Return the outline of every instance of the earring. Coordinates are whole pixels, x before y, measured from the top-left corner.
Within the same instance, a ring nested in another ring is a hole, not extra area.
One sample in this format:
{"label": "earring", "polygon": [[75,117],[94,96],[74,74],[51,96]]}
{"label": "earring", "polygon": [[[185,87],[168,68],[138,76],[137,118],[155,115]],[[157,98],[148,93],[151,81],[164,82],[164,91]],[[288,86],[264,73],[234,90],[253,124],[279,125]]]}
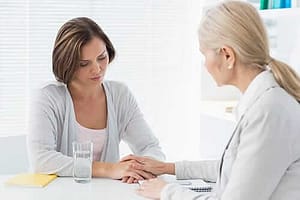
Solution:
{"label": "earring", "polygon": [[231,69],[233,68],[233,65],[227,65],[229,66],[226,68]]}

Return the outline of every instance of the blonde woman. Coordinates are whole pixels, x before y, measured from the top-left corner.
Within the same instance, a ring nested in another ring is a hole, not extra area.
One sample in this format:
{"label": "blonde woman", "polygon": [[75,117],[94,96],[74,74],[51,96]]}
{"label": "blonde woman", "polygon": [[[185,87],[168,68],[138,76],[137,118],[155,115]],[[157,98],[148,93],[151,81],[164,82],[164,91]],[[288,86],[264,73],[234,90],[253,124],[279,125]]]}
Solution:
{"label": "blonde woman", "polygon": [[270,56],[267,35],[261,19],[255,8],[248,3],[239,1],[225,1],[208,10],[201,22],[199,30],[200,51],[205,56],[205,66],[218,85],[232,85],[238,88],[243,95],[236,109],[237,124],[223,154],[222,158],[218,161],[207,161],[166,163],[143,157],[129,156],[123,160],[135,160],[143,164],[139,169],[147,171],[157,175],[164,174],[175,174],[178,179],[200,178],[217,182],[212,193],[198,193],[174,184],[168,184],[162,180],[156,179],[144,182],[138,191],[142,195],[150,198],[168,200],[218,200],[300,200],[300,80],[298,75],[287,65]]}
{"label": "blonde woman", "polygon": [[97,177],[105,177],[115,179],[121,179],[125,182],[132,183],[142,179],[153,178],[153,174],[132,168],[133,164],[138,165],[137,161],[119,162],[119,144],[121,140],[127,142],[135,154],[163,160],[164,156],[159,145],[158,141],[145,121],[134,97],[127,87],[121,83],[113,81],[104,81],[105,74],[109,63],[113,61],[115,54],[115,49],[107,36],[95,22],[88,18],[74,18],[65,23],[60,29],[57,35],[53,51],[53,72],[57,80],[42,87],[36,97],[31,117],[30,132],[28,138],[29,156],[33,170],[37,173],[56,174],[60,176],[71,176],[73,171],[72,146],[72,141],[92,141],[94,145],[93,153],[92,176]]}

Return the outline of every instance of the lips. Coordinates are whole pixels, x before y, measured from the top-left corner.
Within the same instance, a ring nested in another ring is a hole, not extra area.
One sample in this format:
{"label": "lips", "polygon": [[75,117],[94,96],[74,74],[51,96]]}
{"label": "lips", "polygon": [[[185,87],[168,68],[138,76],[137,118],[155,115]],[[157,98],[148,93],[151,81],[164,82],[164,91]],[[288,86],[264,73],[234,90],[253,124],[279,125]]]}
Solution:
{"label": "lips", "polygon": [[102,76],[100,75],[96,76],[95,76],[90,79],[94,80],[98,80],[101,79]]}

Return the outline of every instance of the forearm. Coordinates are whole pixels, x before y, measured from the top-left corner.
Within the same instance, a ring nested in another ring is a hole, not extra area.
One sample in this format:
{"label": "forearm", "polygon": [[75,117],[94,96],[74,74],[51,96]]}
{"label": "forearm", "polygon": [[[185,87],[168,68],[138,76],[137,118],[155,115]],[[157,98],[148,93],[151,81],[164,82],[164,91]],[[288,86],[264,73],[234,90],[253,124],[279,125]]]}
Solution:
{"label": "forearm", "polygon": [[100,162],[94,161],[92,164],[92,176],[95,177],[112,178],[112,173],[111,175],[112,171],[111,173],[113,166],[113,164],[111,163]]}

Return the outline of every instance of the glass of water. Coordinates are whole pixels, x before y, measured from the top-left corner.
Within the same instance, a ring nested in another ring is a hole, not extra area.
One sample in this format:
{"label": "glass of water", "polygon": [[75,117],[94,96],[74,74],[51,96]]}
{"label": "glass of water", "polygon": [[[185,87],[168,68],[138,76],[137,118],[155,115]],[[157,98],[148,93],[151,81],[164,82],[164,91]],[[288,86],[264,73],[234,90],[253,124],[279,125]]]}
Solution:
{"label": "glass of water", "polygon": [[89,141],[87,142],[74,142],[72,143],[73,151],[73,157],[74,161],[73,174],[74,180],[78,183],[87,183],[91,181],[92,173],[92,169],[93,149],[93,143]]}

